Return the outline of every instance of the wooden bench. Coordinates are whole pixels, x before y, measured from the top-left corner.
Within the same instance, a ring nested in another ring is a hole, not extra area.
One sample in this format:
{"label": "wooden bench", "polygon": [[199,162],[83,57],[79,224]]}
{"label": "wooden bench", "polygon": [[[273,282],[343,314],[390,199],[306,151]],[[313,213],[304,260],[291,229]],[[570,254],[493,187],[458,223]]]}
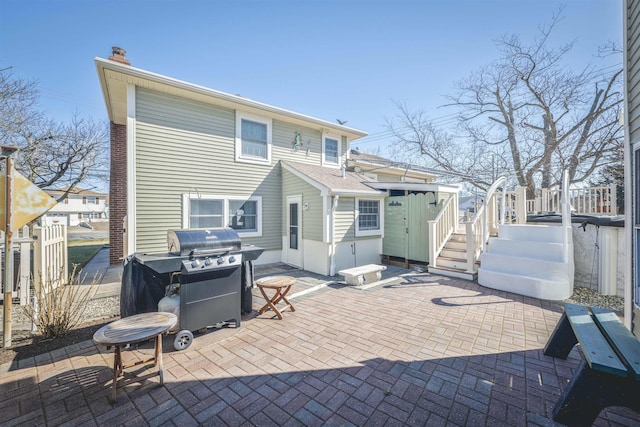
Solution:
{"label": "wooden bench", "polygon": [[558,422],[570,425],[591,425],[603,408],[610,406],[624,406],[640,412],[640,342],[620,321],[617,315],[610,310],[565,303],[565,311],[545,347],[544,355],[565,359],[575,344],[579,343],[584,359],[582,363],[553,409],[553,419]]}
{"label": "wooden bench", "polygon": [[386,266],[384,266],[373,264],[370,264],[339,271],[339,275],[344,276],[347,284],[352,285],[362,285],[362,284],[375,282],[381,280],[381,272],[386,270]]}

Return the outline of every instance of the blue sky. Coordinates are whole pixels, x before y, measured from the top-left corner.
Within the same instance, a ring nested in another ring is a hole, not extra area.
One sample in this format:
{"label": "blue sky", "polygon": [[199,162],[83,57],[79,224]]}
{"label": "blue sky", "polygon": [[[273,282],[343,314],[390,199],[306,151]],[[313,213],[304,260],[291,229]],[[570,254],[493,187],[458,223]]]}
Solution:
{"label": "blue sky", "polygon": [[[567,66],[581,67],[596,60],[597,47],[609,41],[622,42],[622,2],[617,0],[553,0],[363,1],[345,0],[307,1],[196,1],[142,0],[89,1],[69,0],[1,0],[0,5],[0,69],[11,66],[17,77],[39,80],[42,109],[52,118],[67,122],[74,112],[100,120],[108,120],[92,58],[109,56],[113,45],[126,49],[128,59],[136,67],[327,120],[349,120],[346,125],[366,131],[372,136],[353,144],[369,151],[379,147],[383,156],[390,141],[386,134],[386,120],[397,112],[392,100],[403,100],[412,108],[424,108],[432,118],[446,117],[451,111],[438,107],[445,103],[444,95],[452,93],[454,82],[498,57],[494,41],[502,35],[519,34],[524,42],[533,39],[539,26],[549,22],[553,13],[564,3],[563,19],[552,39],[557,44],[576,41]],[[620,63],[622,58],[609,58],[608,64]]]}

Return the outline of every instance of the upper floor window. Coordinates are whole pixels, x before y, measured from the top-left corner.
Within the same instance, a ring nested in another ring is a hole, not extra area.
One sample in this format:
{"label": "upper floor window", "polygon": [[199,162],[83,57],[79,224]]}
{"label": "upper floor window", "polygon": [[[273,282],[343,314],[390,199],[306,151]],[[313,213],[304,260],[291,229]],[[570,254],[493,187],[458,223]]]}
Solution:
{"label": "upper floor window", "polygon": [[339,161],[341,153],[340,152],[340,143],[338,138],[331,137],[325,136],[323,139],[323,165],[332,165],[337,166],[341,163]]}
{"label": "upper floor window", "polygon": [[270,164],[271,162],[271,120],[246,114],[241,112],[236,112],[236,160],[244,161],[248,162]]}

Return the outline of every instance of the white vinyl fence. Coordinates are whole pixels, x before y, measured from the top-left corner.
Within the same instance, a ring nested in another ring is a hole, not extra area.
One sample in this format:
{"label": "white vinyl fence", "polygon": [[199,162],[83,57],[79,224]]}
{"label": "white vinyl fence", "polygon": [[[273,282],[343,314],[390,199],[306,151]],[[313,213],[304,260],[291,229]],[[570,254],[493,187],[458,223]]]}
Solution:
{"label": "white vinyl fence", "polygon": [[[19,300],[19,305],[26,305],[29,300],[31,287],[43,282],[50,281],[55,287],[61,285],[61,280],[68,280],[68,269],[67,234],[66,225],[57,224],[44,227],[34,227],[33,236],[29,236],[29,227],[25,226],[15,232],[13,240],[14,260],[14,280],[12,293],[13,299]],[[4,232],[0,231],[0,251],[2,251],[2,271],[4,271]],[[33,247],[33,270],[31,260],[31,251]],[[4,291],[0,296],[0,301],[3,297]]]}

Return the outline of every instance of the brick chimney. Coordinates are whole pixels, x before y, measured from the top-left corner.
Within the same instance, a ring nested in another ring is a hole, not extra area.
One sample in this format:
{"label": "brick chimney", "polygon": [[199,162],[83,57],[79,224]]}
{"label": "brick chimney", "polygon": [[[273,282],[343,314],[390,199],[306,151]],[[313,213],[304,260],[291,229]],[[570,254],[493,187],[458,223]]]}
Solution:
{"label": "brick chimney", "polygon": [[114,46],[113,48],[112,46],[112,55],[107,59],[114,61],[130,66],[130,62],[126,57],[126,51],[122,48]]}

